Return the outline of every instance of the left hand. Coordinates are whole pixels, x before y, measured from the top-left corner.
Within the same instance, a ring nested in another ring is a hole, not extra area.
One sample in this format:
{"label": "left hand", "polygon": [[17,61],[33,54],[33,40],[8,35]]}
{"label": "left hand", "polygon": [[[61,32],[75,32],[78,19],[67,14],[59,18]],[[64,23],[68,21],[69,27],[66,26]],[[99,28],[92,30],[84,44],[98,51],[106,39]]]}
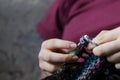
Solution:
{"label": "left hand", "polygon": [[97,35],[93,40],[100,45],[96,47],[90,46],[88,46],[89,49],[93,49],[93,53],[98,56],[107,56],[107,60],[110,62],[115,63],[115,67],[118,69],[120,69],[120,27],[118,27],[112,30],[106,30],[99,32],[101,33]]}

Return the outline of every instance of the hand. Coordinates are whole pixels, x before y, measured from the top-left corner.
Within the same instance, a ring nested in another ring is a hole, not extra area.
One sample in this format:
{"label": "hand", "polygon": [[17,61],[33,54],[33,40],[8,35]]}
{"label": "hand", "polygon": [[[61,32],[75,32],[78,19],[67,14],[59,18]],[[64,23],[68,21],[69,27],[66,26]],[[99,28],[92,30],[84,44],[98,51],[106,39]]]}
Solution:
{"label": "hand", "polygon": [[98,56],[107,56],[107,60],[110,62],[115,63],[115,67],[118,69],[120,69],[120,27],[116,28],[112,30],[108,30],[100,32],[101,33],[97,35],[93,40],[100,45],[96,47],[90,46],[89,45],[89,49],[93,49],[93,53]]}
{"label": "hand", "polygon": [[73,42],[64,40],[56,39],[49,39],[51,40],[47,40],[42,43],[41,48],[39,55],[39,62],[40,68],[44,71],[51,73],[55,72],[60,66],[63,62],[66,62],[77,61],[78,57],[72,54],[68,54],[69,52],[70,51],[76,48],[78,46]]}

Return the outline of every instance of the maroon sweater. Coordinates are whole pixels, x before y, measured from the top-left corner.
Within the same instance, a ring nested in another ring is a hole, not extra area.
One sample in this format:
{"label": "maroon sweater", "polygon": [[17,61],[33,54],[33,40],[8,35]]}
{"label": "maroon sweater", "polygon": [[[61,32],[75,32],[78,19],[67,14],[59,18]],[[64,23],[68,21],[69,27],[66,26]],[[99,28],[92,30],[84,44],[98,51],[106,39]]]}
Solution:
{"label": "maroon sweater", "polygon": [[95,37],[101,30],[107,30],[112,29],[116,27],[120,26],[120,0],[55,0],[53,3],[45,16],[38,26],[37,31],[38,29],[39,34],[45,39],[54,38],[59,38],[72,41],[78,42],[80,37],[85,34],[87,34],[91,37]]}

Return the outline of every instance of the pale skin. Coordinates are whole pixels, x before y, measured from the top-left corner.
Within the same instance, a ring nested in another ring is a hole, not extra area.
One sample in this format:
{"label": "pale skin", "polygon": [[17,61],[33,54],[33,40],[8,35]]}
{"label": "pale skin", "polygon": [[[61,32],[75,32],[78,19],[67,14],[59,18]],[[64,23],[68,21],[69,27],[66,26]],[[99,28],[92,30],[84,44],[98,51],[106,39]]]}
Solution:
{"label": "pale skin", "polygon": [[39,55],[39,64],[42,71],[41,76],[41,78],[43,78],[49,75],[50,75],[58,69],[63,62],[70,62],[77,61],[78,57],[77,56],[72,54],[68,54],[69,52],[70,51],[76,48],[77,45],[73,42],[59,39],[49,39],[51,40],[47,40],[42,43],[41,48]]}
{"label": "pale skin", "polygon": [[[42,44],[41,49],[39,55],[39,64],[42,71],[41,78],[50,75],[58,69],[63,62],[70,62],[77,61],[78,57],[74,55],[68,54],[69,52],[70,51],[76,48],[77,44],[73,42],[59,39],[51,39],[44,41]],[[108,61],[114,63],[116,68],[116,69],[120,69],[120,27],[119,27],[117,28],[116,28],[112,30],[104,30],[99,33],[93,40],[100,45],[98,46],[94,46],[90,44],[88,45],[88,49],[91,49],[95,55],[100,56],[106,56]]]}
{"label": "pale skin", "polygon": [[94,47],[89,45],[89,49],[92,49],[94,54],[98,56],[106,56],[108,61],[115,64],[116,69],[120,69],[120,27],[118,27],[112,30],[104,30],[97,35],[94,39],[95,42],[99,44],[99,46],[98,47]]}

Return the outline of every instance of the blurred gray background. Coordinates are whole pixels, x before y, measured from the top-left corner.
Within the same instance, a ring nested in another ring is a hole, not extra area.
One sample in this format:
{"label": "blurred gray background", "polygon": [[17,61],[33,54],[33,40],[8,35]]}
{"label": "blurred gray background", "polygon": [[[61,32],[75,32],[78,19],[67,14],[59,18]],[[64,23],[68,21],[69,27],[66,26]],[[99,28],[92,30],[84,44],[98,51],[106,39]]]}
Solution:
{"label": "blurred gray background", "polygon": [[52,1],[53,0],[0,0],[0,80],[39,80],[40,71],[38,65],[38,58],[37,58],[40,47],[42,40],[38,35],[36,31],[36,26],[40,21],[45,14],[46,11],[50,5]]}

